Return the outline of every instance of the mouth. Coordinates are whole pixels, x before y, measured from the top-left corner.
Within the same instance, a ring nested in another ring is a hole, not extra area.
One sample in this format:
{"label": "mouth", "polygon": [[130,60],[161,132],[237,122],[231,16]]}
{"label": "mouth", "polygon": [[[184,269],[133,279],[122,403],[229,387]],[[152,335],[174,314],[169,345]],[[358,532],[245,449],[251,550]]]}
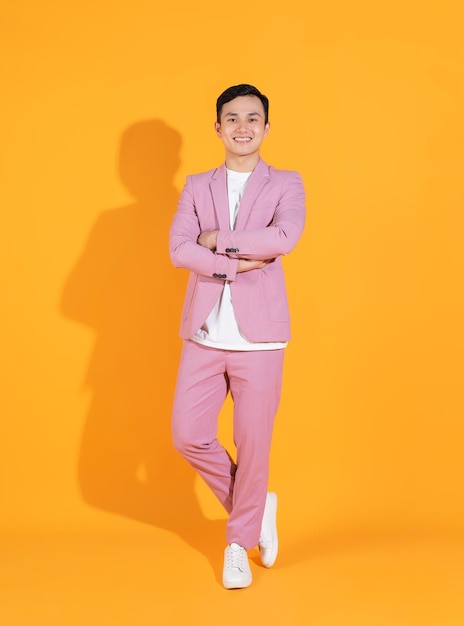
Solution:
{"label": "mouth", "polygon": [[233,138],[235,142],[244,144],[247,143],[251,141],[251,137],[235,137]]}

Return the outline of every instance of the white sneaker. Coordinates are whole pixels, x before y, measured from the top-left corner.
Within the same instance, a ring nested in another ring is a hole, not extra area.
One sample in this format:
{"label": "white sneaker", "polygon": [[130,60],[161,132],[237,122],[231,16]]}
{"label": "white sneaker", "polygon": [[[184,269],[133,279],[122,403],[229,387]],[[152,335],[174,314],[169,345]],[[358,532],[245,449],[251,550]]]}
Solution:
{"label": "white sneaker", "polygon": [[252,583],[252,576],[248,560],[247,551],[241,546],[235,543],[233,543],[226,547],[224,555],[223,584],[226,589],[246,588]]}
{"label": "white sneaker", "polygon": [[277,495],[272,492],[267,493],[267,494],[259,543],[259,551],[262,564],[269,569],[275,562],[278,551],[278,539],[276,522],[277,502]]}

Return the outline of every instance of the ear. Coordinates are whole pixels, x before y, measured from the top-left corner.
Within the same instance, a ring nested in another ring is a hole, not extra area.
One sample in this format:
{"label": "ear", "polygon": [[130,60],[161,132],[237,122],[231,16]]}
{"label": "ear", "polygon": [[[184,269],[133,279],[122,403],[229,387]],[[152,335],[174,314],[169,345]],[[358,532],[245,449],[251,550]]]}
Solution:
{"label": "ear", "polygon": [[221,130],[221,124],[216,121],[214,124],[215,131],[217,136],[220,138],[222,137]]}
{"label": "ear", "polygon": [[267,136],[270,130],[270,122],[268,122],[265,124],[264,133],[264,137],[268,137]]}

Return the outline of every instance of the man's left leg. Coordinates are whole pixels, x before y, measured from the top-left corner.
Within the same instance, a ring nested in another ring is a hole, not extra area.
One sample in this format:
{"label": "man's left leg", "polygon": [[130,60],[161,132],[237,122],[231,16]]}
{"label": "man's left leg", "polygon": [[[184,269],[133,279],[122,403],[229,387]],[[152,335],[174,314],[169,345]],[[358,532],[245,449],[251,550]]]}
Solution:
{"label": "man's left leg", "polygon": [[233,495],[232,508],[227,525],[227,543],[235,543],[248,549],[258,545],[268,486],[269,460],[274,420],[280,400],[284,349],[267,351],[233,352],[227,353],[227,369],[234,406],[234,439],[237,450],[237,467]]}

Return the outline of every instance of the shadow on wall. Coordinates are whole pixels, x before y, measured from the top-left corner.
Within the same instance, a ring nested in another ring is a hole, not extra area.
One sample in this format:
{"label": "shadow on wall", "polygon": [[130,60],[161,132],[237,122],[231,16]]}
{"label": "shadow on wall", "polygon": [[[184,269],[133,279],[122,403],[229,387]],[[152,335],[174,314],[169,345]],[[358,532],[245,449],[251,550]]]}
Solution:
{"label": "shadow on wall", "polygon": [[190,535],[201,521],[203,532],[207,529],[193,489],[194,472],[172,447],[170,417],[180,346],[178,329],[187,273],[173,268],[168,255],[168,233],[178,196],[173,179],[179,165],[180,135],[160,120],[147,120],[132,125],[122,135],[119,160],[120,178],[136,200],[133,204],[104,212],[98,217],[83,251],[65,284],[61,302],[62,314],[92,328],[97,334],[84,386],[91,389],[92,398],[83,433],[78,462],[79,483],[84,500],[95,507],[176,532],[190,543],[198,544]]}

